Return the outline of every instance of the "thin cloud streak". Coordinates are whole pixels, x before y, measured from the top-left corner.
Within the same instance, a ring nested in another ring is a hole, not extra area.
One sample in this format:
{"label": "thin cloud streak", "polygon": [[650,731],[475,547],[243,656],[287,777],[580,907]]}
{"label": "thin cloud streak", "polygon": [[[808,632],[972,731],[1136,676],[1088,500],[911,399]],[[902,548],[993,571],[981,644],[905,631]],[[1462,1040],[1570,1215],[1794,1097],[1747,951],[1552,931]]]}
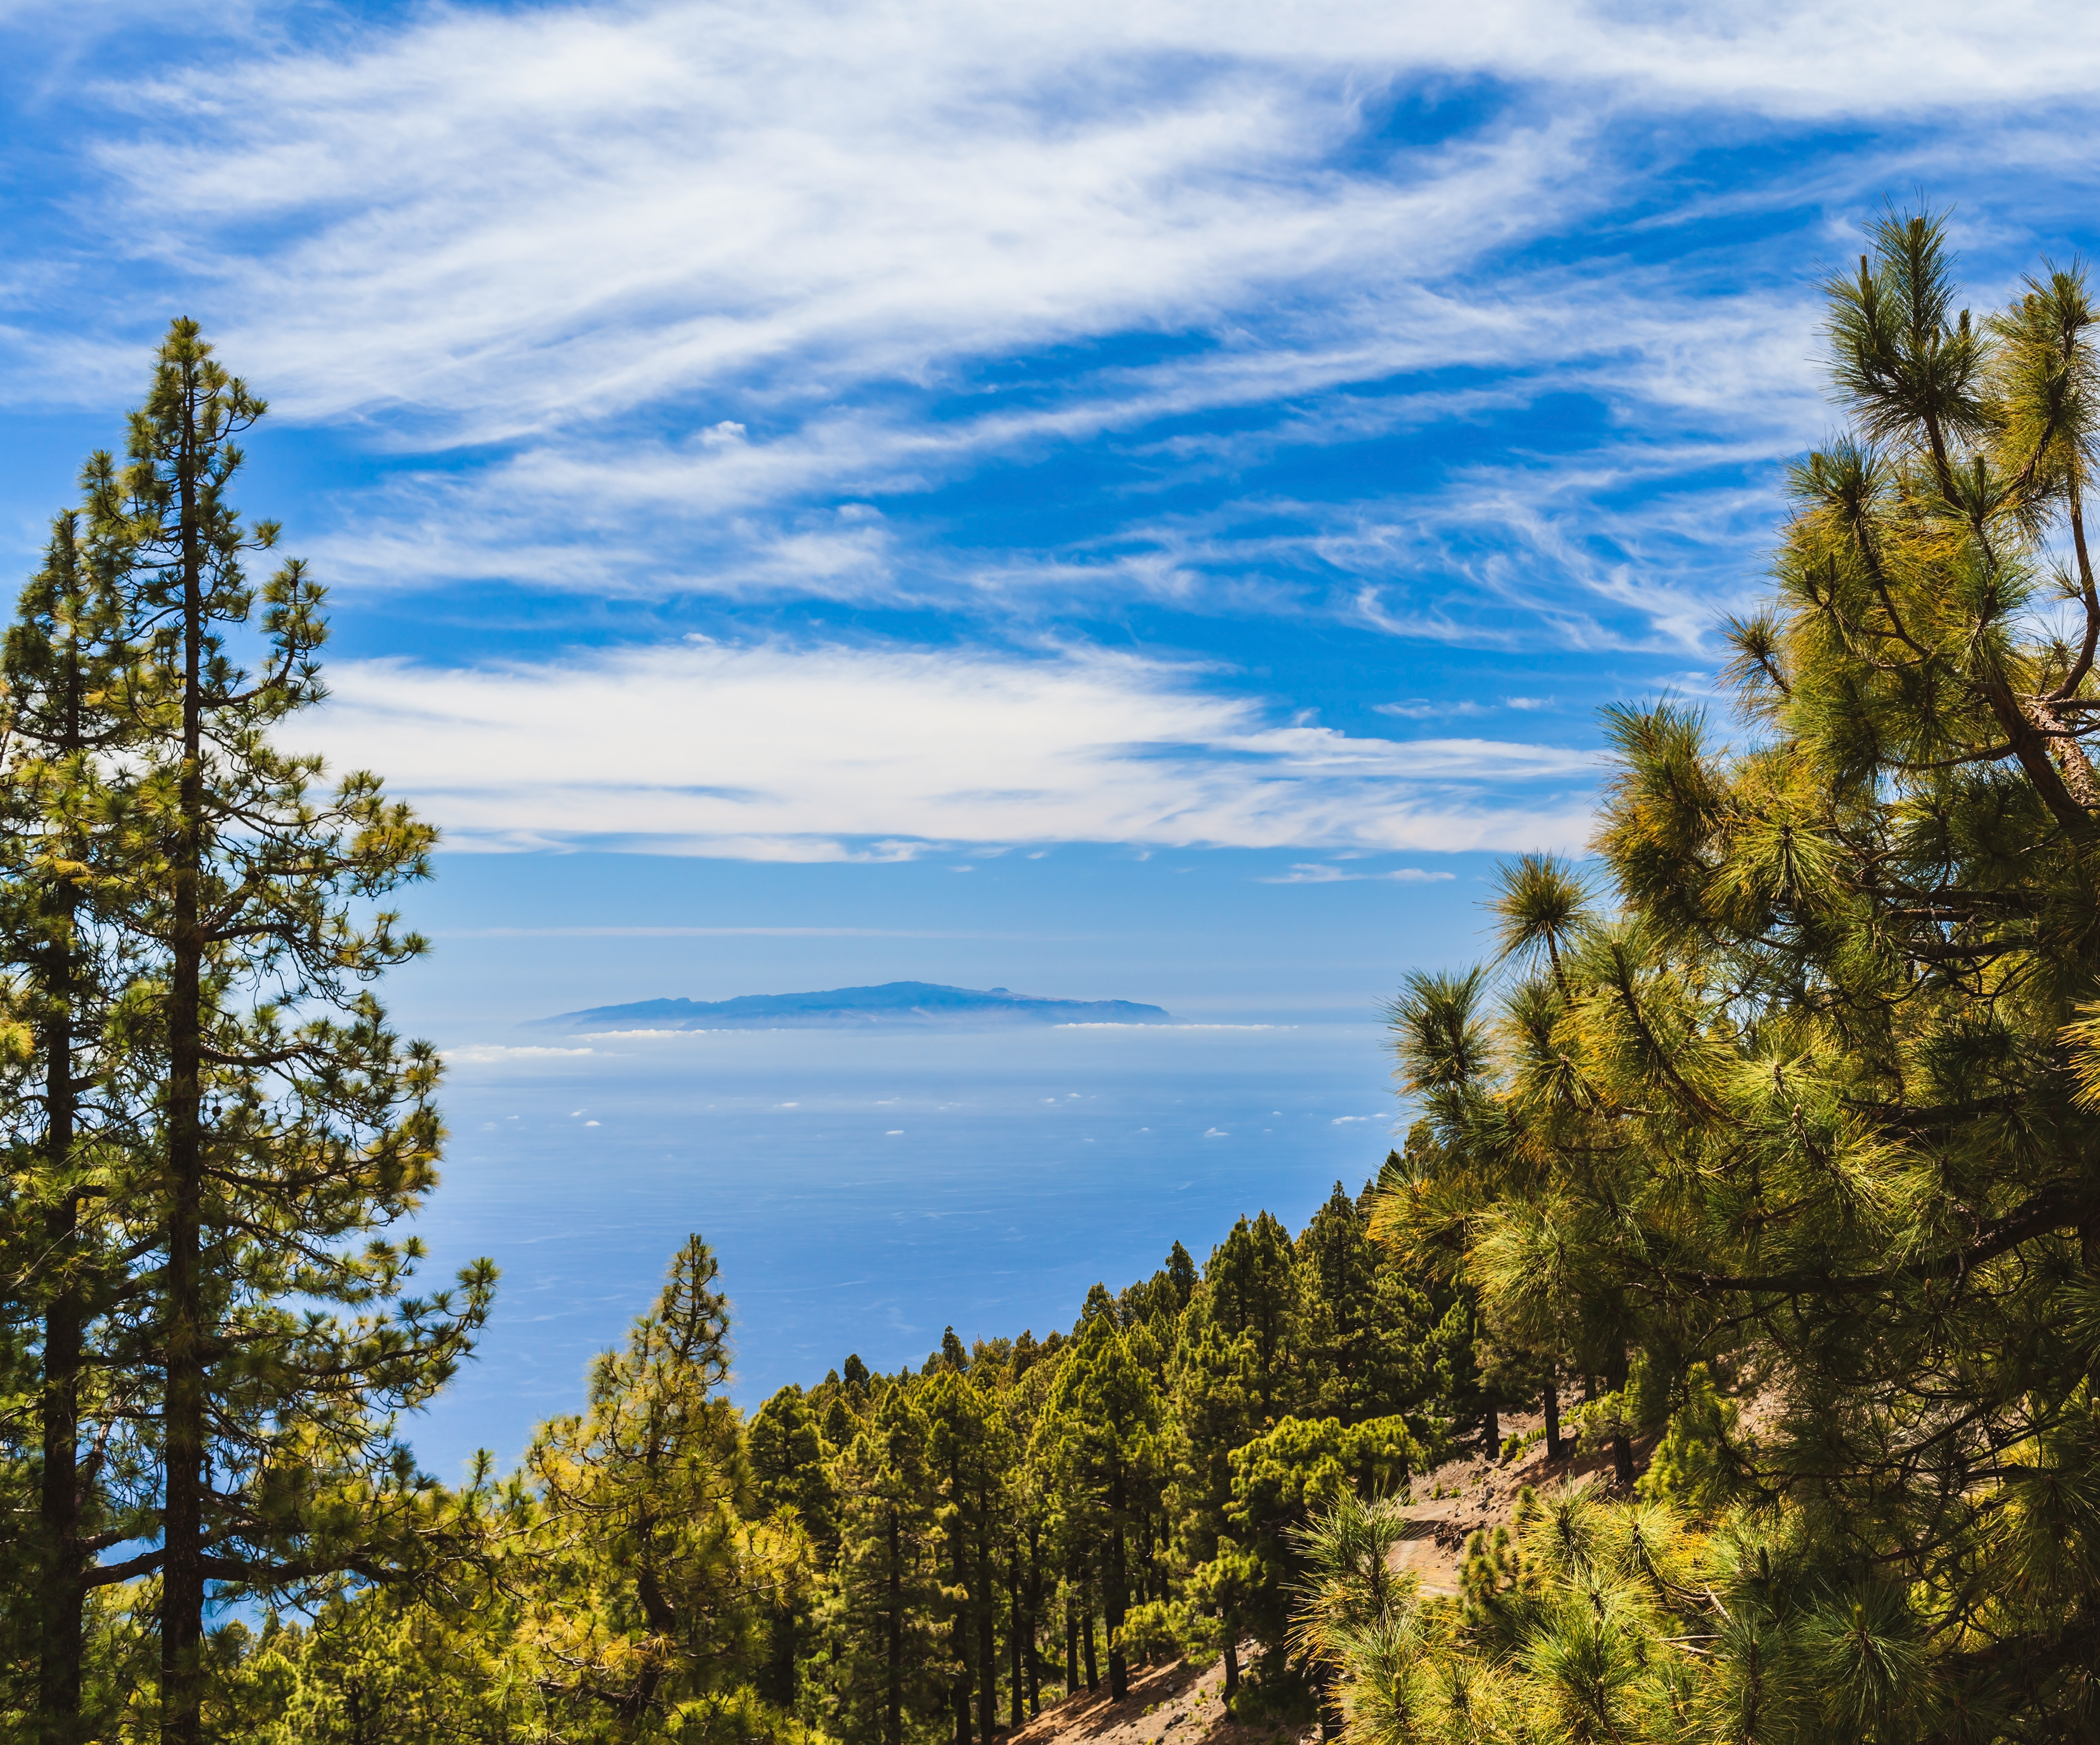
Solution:
{"label": "thin cloud streak", "polygon": [[1094,652],[1030,662],[988,654],[685,645],[553,665],[439,671],[390,662],[338,665],[321,738],[334,765],[409,772],[395,784],[448,831],[455,846],[496,848],[607,841],[752,859],[905,858],[958,839],[1383,850],[1575,847],[1587,835],[1593,754],[1520,742],[1450,738],[1401,742],[1359,738],[1311,725],[1267,725],[1257,704],[1198,692],[1187,670]]}

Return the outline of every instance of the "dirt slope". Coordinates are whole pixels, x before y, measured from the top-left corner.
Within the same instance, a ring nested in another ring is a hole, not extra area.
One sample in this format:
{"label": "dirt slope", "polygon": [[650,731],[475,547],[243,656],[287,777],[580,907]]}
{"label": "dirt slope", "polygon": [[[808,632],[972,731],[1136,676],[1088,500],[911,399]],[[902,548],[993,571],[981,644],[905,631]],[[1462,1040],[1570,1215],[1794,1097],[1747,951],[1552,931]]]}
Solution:
{"label": "dirt slope", "polygon": [[[1542,1439],[1507,1464],[1491,1465],[1478,1455],[1462,1456],[1414,1480],[1410,1490],[1414,1500],[1403,1511],[1410,1523],[1409,1536],[1396,1553],[1395,1566],[1416,1573],[1426,1593],[1456,1595],[1466,1541],[1475,1530],[1507,1524],[1519,1493],[1526,1485],[1543,1490],[1572,1480],[1608,1488],[1612,1482],[1610,1456],[1604,1454],[1546,1461]],[[1542,1413],[1505,1414],[1501,1421],[1505,1444],[1542,1428]],[[1636,1445],[1636,1464],[1645,1466],[1648,1443]],[[1563,1426],[1573,1401],[1563,1405]]]}
{"label": "dirt slope", "polygon": [[[1222,1700],[1223,1668],[1221,1661],[1198,1675],[1178,1663],[1133,1670],[1129,1695],[1122,1703],[1110,1703],[1105,1687],[1098,1695],[1082,1692],[1052,1706],[1016,1733],[1001,1734],[1005,1745],[1293,1745],[1295,1732],[1272,1725],[1251,1726],[1229,1718]],[[1243,1659],[1253,1651],[1251,1642],[1242,1649]],[[1306,1736],[1317,1739],[1317,1727]]]}

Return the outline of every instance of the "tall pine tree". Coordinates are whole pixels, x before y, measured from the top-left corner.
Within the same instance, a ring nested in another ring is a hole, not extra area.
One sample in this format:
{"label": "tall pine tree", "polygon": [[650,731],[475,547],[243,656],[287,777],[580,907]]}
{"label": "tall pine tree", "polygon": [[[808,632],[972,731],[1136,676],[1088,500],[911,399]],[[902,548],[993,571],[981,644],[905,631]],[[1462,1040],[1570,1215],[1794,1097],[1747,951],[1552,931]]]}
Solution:
{"label": "tall pine tree", "polygon": [[[1622,1425],[1667,1431],[1651,1485],[1676,1483],[1718,1530],[1688,1536],[1665,1509],[1610,1511],[1573,1496],[1549,1501],[1477,1570],[1472,1635],[1425,1673],[1420,1636],[1352,1659],[1366,1728],[1394,1734],[1454,1724],[1444,1693],[1499,1687],[1502,1706],[1628,1737],[1672,1722],[1714,1740],[2093,1738],[2100,1661],[2100,792],[2085,746],[2100,722],[2100,601],[2082,511],[2100,433],[2095,308],[2079,271],[2046,269],[1988,320],[1959,308],[1941,221],[1890,214],[1828,294],[1830,375],[1852,428],[1795,466],[1773,601],[1730,629],[1741,738],[1725,746],[1697,712],[1673,703],[1612,713],[1616,756],[1598,842],[1617,910],[1533,913],[1534,959],[1512,978],[1418,976],[1400,1010],[1402,1057],[1435,1130],[1379,1210],[1377,1226],[1403,1254],[1456,1254],[1497,1326],[1536,1344],[1638,1359],[1610,1382]],[[1762,1414],[1718,1411],[1710,1377],[1724,1370],[1765,1383]],[[1504,918],[1527,913],[1522,867],[1505,875]]]}
{"label": "tall pine tree", "polygon": [[166,1745],[197,1745],[204,1697],[204,1620],[210,1594],[293,1594],[349,1569],[382,1576],[408,1558],[420,1483],[392,1436],[391,1411],[422,1401],[452,1372],[485,1312],[494,1274],[483,1262],[462,1276],[463,1295],[404,1296],[419,1248],[384,1236],[434,1186],[439,1141],[435,1051],[396,1038],[366,984],[423,949],[375,900],[426,873],[433,833],[357,771],[324,789],[320,759],[279,750],[271,731],[320,698],[324,591],[293,559],[256,588],[245,564],[276,544],[275,524],[244,525],[228,495],[242,458],[237,440],[265,408],[214,359],[193,322],[176,321],[160,348],[146,404],[132,417],[126,460],[92,460],[85,515],[90,539],[109,553],[130,639],[145,645],[116,796],[121,812],[104,884],[111,925],[135,943],[144,971],[117,1016],[139,1129],[153,1158],[149,1185],[116,1214],[151,1290],[148,1363],[157,1375],[158,1548],[134,1562],[159,1574],[161,1733]]}

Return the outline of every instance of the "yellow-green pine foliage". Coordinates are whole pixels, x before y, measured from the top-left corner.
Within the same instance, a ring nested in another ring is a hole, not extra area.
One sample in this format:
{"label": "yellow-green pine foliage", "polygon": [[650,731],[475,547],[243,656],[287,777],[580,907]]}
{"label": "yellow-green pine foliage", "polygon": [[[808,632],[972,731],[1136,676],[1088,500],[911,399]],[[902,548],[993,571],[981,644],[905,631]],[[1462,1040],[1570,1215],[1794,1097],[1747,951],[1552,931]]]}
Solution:
{"label": "yellow-green pine foliage", "polygon": [[831,1646],[825,1665],[827,1730],[842,1739],[872,1745],[895,1745],[952,1733],[945,1663],[943,1545],[936,1525],[936,1476],[929,1456],[930,1426],[905,1382],[876,1382],[871,1405],[853,1440],[840,1450],[832,1469],[840,1544],[821,1621]]}
{"label": "yellow-green pine foliage", "polygon": [[126,634],[121,541],[96,537],[77,510],[55,517],[43,563],[25,587],[0,661],[0,945],[8,978],[0,1003],[0,1270],[10,1307],[1,1341],[0,1483],[11,1491],[0,1512],[0,1566],[9,1590],[0,1600],[0,1711],[25,1739],[70,1745],[107,1719],[84,1708],[88,1596],[103,1578],[95,1552],[100,1535],[126,1538],[147,1524],[143,1439],[127,1432],[142,1404],[136,1367],[110,1360],[144,1288],[117,1249],[108,1205],[131,1196],[143,1159],[123,1093],[121,1051],[109,1023],[140,963],[110,896],[119,872],[112,765],[137,742],[125,699],[139,680],[142,648]]}
{"label": "yellow-green pine foliage", "polygon": [[1414,977],[1395,1011],[1403,1064],[1427,1123],[1374,1210],[1374,1229],[1404,1263],[1445,1268],[1478,1293],[1489,1326],[1562,1351],[1609,1389],[1587,1415],[1630,1482],[1635,1443],[1661,1438],[1645,1490],[1693,1511],[1564,1495],[1538,1503],[1511,1553],[1483,1547],[1462,1613],[1396,1647],[1405,1664],[1350,1659],[1364,1736],[1811,1741],[2091,1738],[2100,1725],[2100,794],[2085,743],[2100,725],[2100,608],[2082,509],[2096,432],[2093,311],[2081,269],[2046,267],[1988,318],[1960,308],[1942,220],[1890,213],[1829,293],[1829,377],[1851,427],[1795,468],[1770,605],[1729,628],[1740,709],[1731,741],[1700,711],[1670,703],[1611,712],[1613,754],[1592,876],[1535,860],[1505,870],[1499,963],[1468,975]]}
{"label": "yellow-green pine foliage", "polygon": [[721,1391],[728,1377],[728,1306],[715,1286],[718,1265],[706,1243],[695,1236],[678,1252],[654,1310],[637,1321],[624,1349],[602,1354],[592,1368],[585,1412],[550,1421],[535,1439],[525,1465],[540,1505],[532,1533],[513,1559],[523,1602],[521,1643],[564,1738],[618,1743],[680,1734],[681,1729],[730,1738],[773,1725],[753,1687],[765,1659],[766,1621],[807,1579],[807,1541],[798,1523],[775,1516],[757,1520],[740,1413]]}

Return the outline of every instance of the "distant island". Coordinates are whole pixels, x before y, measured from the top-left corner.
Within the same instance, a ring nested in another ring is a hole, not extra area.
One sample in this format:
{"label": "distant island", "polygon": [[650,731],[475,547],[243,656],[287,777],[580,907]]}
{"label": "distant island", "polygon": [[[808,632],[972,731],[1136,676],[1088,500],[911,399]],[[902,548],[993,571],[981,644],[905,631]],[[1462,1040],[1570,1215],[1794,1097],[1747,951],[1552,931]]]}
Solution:
{"label": "distant island", "polygon": [[699,1030],[734,1029],[904,1027],[977,1023],[1056,1025],[1092,1023],[1142,1025],[1171,1022],[1171,1014],[1157,1006],[1121,1000],[1082,1001],[1015,994],[1004,988],[980,990],[915,981],[898,981],[878,985],[792,994],[742,996],[713,1002],[678,998],[657,999],[576,1011],[531,1022],[530,1028],[598,1032],[652,1029]]}

